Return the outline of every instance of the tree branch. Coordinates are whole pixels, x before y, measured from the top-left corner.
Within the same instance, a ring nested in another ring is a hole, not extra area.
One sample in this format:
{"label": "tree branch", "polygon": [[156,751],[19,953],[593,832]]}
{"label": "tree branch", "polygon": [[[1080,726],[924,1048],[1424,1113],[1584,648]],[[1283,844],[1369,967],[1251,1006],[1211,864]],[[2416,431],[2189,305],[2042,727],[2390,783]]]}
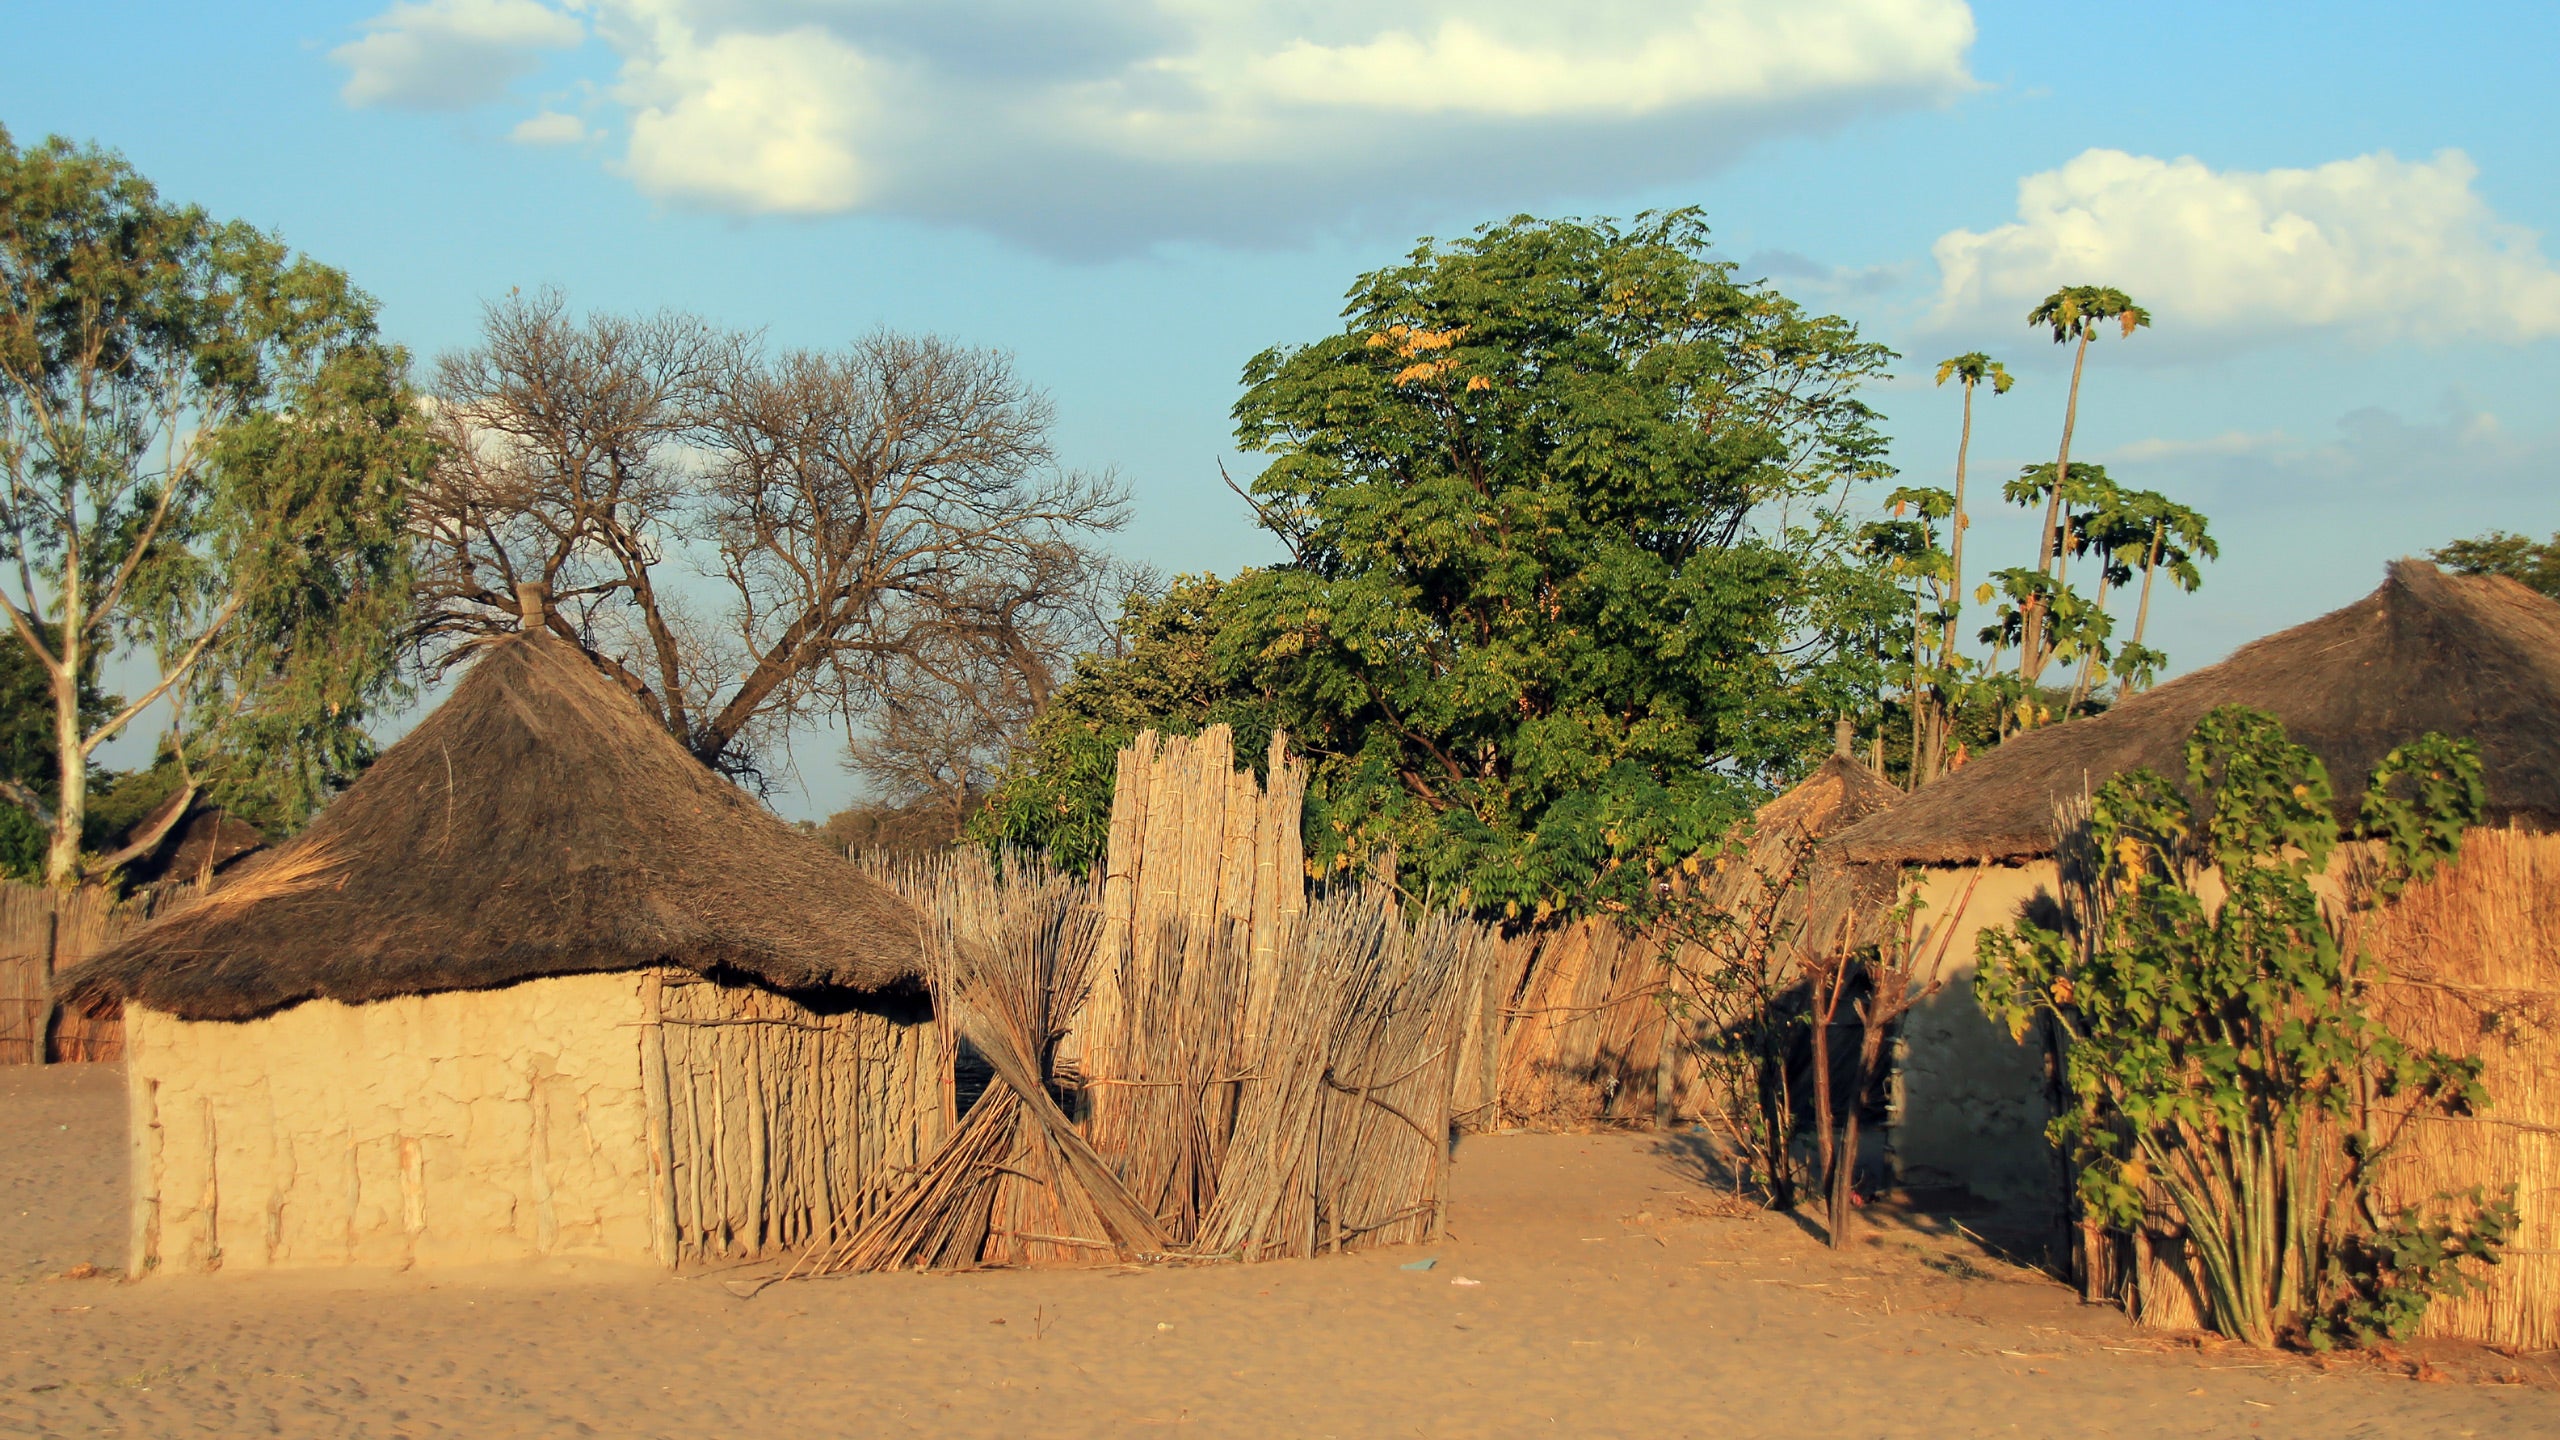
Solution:
{"label": "tree branch", "polygon": [[83,758],[172,689],[194,665],[244,603],[244,595],[235,593],[186,653],[151,690],[81,742],[79,749]]}

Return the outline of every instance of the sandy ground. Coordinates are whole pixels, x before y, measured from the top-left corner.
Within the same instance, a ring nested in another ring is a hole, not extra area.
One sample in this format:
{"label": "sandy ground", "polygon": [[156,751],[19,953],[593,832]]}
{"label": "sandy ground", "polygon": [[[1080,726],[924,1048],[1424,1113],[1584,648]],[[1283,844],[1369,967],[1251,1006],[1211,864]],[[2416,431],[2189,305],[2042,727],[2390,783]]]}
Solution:
{"label": "sandy ground", "polygon": [[[123,1282],[42,1278],[85,1259],[112,1265],[120,1244],[118,1082],[109,1070],[0,1073],[0,1436],[1104,1436],[1162,1432],[1222,1436],[2318,1436],[2560,1436],[2560,1394],[2541,1386],[2415,1382],[2416,1362],[2314,1362],[2143,1335],[1958,1238],[1894,1225],[1835,1255],[1790,1220],[1731,1208],[1655,1136],[1506,1136],[1469,1140],[1456,1165],[1456,1236],[1436,1247],[1256,1267],[864,1277],[753,1287],[754,1270],[687,1278],[622,1273],[240,1277]],[[2499,1358],[2472,1353],[2469,1374],[2496,1376]]]}

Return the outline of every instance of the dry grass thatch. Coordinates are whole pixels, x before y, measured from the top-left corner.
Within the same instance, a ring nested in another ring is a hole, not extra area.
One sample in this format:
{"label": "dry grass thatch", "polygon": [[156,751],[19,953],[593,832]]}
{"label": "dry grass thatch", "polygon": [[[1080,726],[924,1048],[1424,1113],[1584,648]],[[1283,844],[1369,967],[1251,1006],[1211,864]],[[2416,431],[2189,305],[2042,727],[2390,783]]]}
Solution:
{"label": "dry grass thatch", "polygon": [[2506,578],[2447,576],[2425,562],[2395,561],[2383,586],[2356,604],[2245,646],[2226,660],[2124,701],[2104,714],[2021,735],[1839,837],[1840,854],[1852,861],[1939,864],[2032,857],[2052,853],[2052,806],[2137,766],[2182,779],[2184,745],[2197,720],[2217,706],[2242,703],[2274,714],[2294,739],[2318,753],[2331,772],[2341,816],[2352,817],[2367,773],[2392,747],[2431,730],[2477,742],[2484,761],[2490,807],[2497,816],[2560,821],[2560,689],[2560,604]]}
{"label": "dry grass thatch", "polygon": [[204,904],[145,929],[63,977],[70,999],[131,999],[192,1019],[244,1019],[316,996],[357,1003],[396,995],[504,985],[539,976],[677,965],[697,973],[736,972],[782,989],[894,987],[917,976],[921,948],[914,911],[817,840],[795,832],[687,754],[639,705],[566,642],[536,631],[491,643],[448,699],[294,841],[245,866]]}
{"label": "dry grass thatch", "polygon": [[2438,1194],[2516,1185],[2519,1227],[2485,1289],[2431,1307],[2425,1330],[2536,1350],[2560,1348],[2560,836],[2480,828],[2466,835],[2461,860],[2366,919],[2364,942],[2383,973],[2374,1013],[2404,1041],[2482,1058],[2490,1108],[2476,1116],[2419,1116],[2399,1149],[2382,1162],[2380,1192],[2389,1206],[2416,1204]]}

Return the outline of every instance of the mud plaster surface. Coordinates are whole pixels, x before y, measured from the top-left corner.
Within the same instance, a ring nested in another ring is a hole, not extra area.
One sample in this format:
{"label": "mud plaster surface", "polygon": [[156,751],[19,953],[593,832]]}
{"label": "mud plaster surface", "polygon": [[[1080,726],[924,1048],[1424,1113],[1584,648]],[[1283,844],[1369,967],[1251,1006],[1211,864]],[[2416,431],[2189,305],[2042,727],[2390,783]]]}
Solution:
{"label": "mud plaster surface", "polygon": [[[2551,1391],[2433,1383],[2234,1350],[2201,1352],[2133,1333],[2046,1283],[1920,1230],[1896,1228],[1836,1256],[1784,1217],[1734,1213],[1656,1136],[1502,1136],[1467,1141],[1454,1170],[1457,1236],[1445,1245],[1314,1261],[1179,1271],[880,1276],[774,1286],[741,1300],[722,1280],[536,1267],[500,1275],[306,1273],[0,1285],[0,1434],[15,1436],[503,1437],[568,1435],[1293,1436],[1910,1436],[2525,1437],[2560,1434],[2560,1396]],[[68,1251],[95,1237],[65,1205],[0,1219],[7,1254]],[[28,1195],[20,1133],[37,1106],[0,1109],[0,1184]]]}
{"label": "mud plaster surface", "polygon": [[1972,868],[1922,870],[1923,923],[1953,915],[1940,992],[1917,1008],[1905,1023],[1904,1119],[1891,1138],[1907,1184],[1961,1183],[2015,1224],[2034,1224],[2049,1212],[2056,1183],[2042,1132],[2049,1115],[2043,1088],[2041,1050],[2032,1032],[2022,1045],[1984,1014],[1972,995],[1977,940],[1982,930],[2015,923],[2029,904],[2050,893],[2056,875],[2051,862],[1986,867],[1961,915],[1955,912]]}
{"label": "mud plaster surface", "polygon": [[131,1242],[134,1267],[168,1273],[267,1268],[476,1264],[557,1255],[640,1261],[651,1255],[637,976],[606,974],[545,978],[498,990],[404,997],[356,1006],[315,1000],[252,1022],[189,1022],[134,1006],[126,1017],[137,1193]]}

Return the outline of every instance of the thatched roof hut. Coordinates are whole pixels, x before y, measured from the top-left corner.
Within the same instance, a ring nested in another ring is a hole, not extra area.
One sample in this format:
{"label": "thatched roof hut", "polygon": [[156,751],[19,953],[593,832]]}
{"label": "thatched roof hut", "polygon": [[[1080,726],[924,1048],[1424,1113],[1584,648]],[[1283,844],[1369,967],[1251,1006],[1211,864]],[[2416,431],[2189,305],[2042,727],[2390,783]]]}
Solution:
{"label": "thatched roof hut", "polygon": [[[2559,1049],[2550,1026],[2512,1023],[2512,1013],[2540,1013],[2560,984],[2560,748],[2560,604],[2508,579],[2446,575],[2427,563],[2400,560],[2373,594],[2094,716],[2023,735],[1840,835],[1833,852],[1842,862],[1910,866],[1914,893],[1953,930],[1966,969],[1980,931],[2065,904],[2054,859],[2056,807],[2137,766],[2184,783],[2184,747],[2197,721],[2217,706],[2240,703],[2272,714],[2329,769],[2341,820],[2353,820],[2370,770],[2393,747],[2434,730],[2478,745],[2491,815],[2465,838],[2463,856],[2361,923],[2358,942],[2377,958],[2374,1012],[2402,1038],[2479,1056],[2494,1109],[2419,1126],[2388,1162],[2380,1195],[2386,1206],[2520,1180],[2519,1225],[2507,1258],[2480,1291],[2430,1309],[2426,1331],[2538,1348],[2560,1342],[2560,1209]],[[1959,984],[1907,1023],[1896,1156],[1916,1182],[1960,1185],[2030,1230],[2049,1222],[2060,1201],[2042,1126],[2049,1109],[2043,1055],[1985,1019]],[[2152,1261],[2154,1321],[2193,1321],[2181,1278]],[[2154,1257],[2173,1251],[2175,1236],[2151,1235]]]}
{"label": "thatched roof hut", "polygon": [[64,978],[75,998],[129,998],[185,1019],[242,1019],[316,997],[358,1004],[394,996],[497,987],[536,977],[678,965],[706,976],[729,972],[787,991],[829,986],[875,992],[917,979],[921,952],[913,909],[816,838],[795,831],[687,754],[637,703],[564,640],[533,631],[491,642],[444,704],[393,747],[306,831],[197,905],[100,954]]}
{"label": "thatched roof hut", "polygon": [[639,705],[566,642],[535,627],[488,644],[453,694],[297,839],[242,866],[196,905],[150,925],[64,976],[76,1001],[122,1004],[134,1154],[132,1271],[477,1263],[550,1257],[668,1264],[811,1244],[874,1211],[947,1129],[949,1055],[921,988],[922,934],[914,909],[815,838],[795,832],[692,759]]}
{"label": "thatched roof hut", "polygon": [[2432,730],[2474,741],[2481,750],[2492,815],[2543,823],[2560,815],[2560,603],[2505,578],[2447,575],[2429,563],[2405,559],[2391,565],[2383,586],[2353,605],[2244,646],[2227,659],[2124,701],[2105,713],[2022,735],[1838,838],[1844,860],[1941,865],[2042,856],[2054,850],[2054,806],[2136,766],[2184,781],[2184,744],[2197,721],[2217,706],[2241,703],[2272,713],[2328,766],[2342,818],[2353,818],[2369,771],[2392,747]]}

